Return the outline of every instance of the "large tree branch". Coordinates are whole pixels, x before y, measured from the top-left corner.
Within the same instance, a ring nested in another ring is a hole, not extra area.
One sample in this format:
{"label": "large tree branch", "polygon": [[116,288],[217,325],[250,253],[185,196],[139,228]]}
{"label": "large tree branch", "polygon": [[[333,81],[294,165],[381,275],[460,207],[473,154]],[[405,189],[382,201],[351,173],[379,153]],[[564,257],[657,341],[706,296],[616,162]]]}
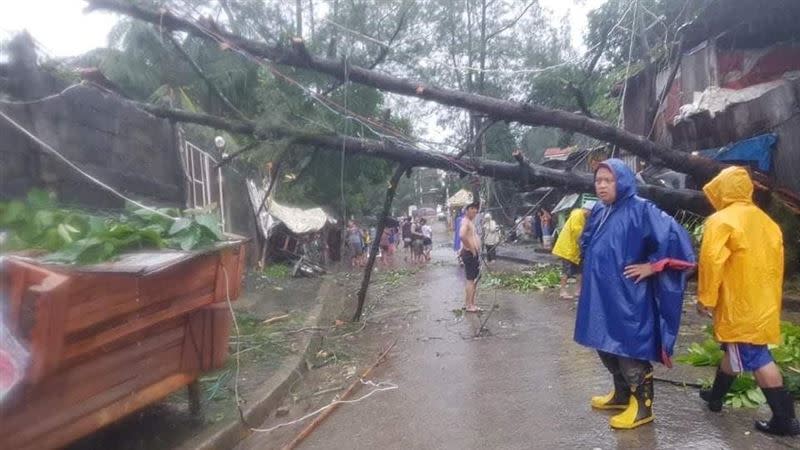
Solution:
{"label": "large tree branch", "polygon": [[346,75],[351,81],[387,91],[432,101],[445,105],[481,112],[496,119],[529,125],[555,127],[579,133],[619,146],[642,158],[662,164],[674,170],[692,175],[702,180],[712,177],[727,165],[716,161],[678,151],[598,120],[574,113],[474,94],[431,86],[421,82],[403,79],[357,66],[345,66],[345,62],[300,54],[294,48],[283,46],[272,46],[240,37],[217,28],[202,26],[196,22],[180,18],[166,11],[154,11],[119,0],[87,0],[90,5],[89,9],[103,9],[117,12],[174,30],[180,30],[215,42],[222,41],[226,45],[236,47],[252,55],[281,64],[311,69],[341,79]]}
{"label": "large tree branch", "polygon": [[[592,175],[558,170],[521,161],[517,164],[477,158],[466,158],[458,160],[449,155],[423,151],[405,144],[329,134],[314,134],[277,126],[259,127],[255,122],[230,120],[218,117],[134,102],[139,107],[156,116],[182,122],[188,122],[242,134],[254,135],[257,139],[289,139],[295,144],[312,146],[324,151],[342,152],[343,143],[347,153],[392,161],[408,166],[433,168],[465,175],[476,175],[526,184],[522,188],[531,189],[544,186],[556,186],[576,191],[592,192],[594,188]],[[704,195],[698,191],[683,189],[667,189],[649,185],[639,186],[639,194],[654,201],[665,209],[672,210],[684,209],[703,214],[712,210]]]}

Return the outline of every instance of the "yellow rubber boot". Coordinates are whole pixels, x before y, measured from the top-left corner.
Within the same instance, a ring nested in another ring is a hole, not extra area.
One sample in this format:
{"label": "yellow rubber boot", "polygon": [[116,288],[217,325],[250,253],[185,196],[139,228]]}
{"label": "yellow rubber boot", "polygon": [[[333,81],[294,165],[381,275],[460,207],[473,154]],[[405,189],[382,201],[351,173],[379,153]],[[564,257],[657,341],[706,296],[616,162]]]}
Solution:
{"label": "yellow rubber boot", "polygon": [[625,409],[628,407],[630,395],[630,389],[622,376],[617,373],[614,377],[614,390],[603,396],[595,396],[591,398],[591,406],[596,409],[606,410],[617,409]]}
{"label": "yellow rubber boot", "polygon": [[627,408],[621,413],[611,418],[609,423],[612,428],[619,429],[632,429],[653,421],[655,418],[652,411],[653,397],[653,374],[649,373],[642,384],[633,389]]}

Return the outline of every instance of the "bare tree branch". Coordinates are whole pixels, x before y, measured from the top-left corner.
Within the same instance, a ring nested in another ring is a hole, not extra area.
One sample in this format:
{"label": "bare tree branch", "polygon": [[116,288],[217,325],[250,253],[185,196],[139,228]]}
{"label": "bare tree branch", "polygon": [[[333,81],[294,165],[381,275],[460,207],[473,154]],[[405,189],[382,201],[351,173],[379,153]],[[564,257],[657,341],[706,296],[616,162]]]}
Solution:
{"label": "bare tree branch", "polygon": [[[379,53],[373,61],[368,67],[371,71],[379,65],[383,63],[391,50],[391,46],[399,35],[405,23],[408,11],[406,7],[401,14],[396,27],[391,37],[386,44],[381,44],[381,49]],[[333,85],[320,95],[326,96],[343,85],[343,81],[336,81]]]}
{"label": "bare tree branch", "polygon": [[527,12],[533,5],[538,4],[538,0],[534,0],[529,2],[526,7],[522,10],[520,14],[512,20],[497,30],[489,34],[486,38],[487,42],[508,29],[516,25],[519,21]]}
{"label": "bare tree branch", "polygon": [[205,73],[202,69],[186,51],[174,36],[172,33],[166,33],[170,41],[182,57],[192,68],[195,72],[206,84],[211,92],[220,100],[227,110],[235,115],[238,119],[245,119],[246,117],[242,112],[233,105],[217,86]]}

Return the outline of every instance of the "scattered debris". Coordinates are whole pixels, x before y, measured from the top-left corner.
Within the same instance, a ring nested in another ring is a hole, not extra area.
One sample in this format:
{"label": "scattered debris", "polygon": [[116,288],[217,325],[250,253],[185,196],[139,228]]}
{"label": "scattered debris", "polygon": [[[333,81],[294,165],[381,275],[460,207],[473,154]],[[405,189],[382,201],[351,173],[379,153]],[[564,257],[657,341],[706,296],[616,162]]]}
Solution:
{"label": "scattered debris", "polygon": [[277,322],[284,320],[289,318],[291,316],[289,314],[285,314],[283,315],[277,316],[267,319],[262,322],[264,325],[268,325]]}

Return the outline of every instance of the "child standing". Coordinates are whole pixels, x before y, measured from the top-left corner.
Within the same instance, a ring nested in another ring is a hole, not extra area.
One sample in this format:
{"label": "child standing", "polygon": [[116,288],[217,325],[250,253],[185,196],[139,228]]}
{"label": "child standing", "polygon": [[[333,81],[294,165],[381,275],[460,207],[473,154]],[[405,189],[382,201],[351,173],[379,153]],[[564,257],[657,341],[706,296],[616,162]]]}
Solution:
{"label": "child standing", "polygon": [[713,317],[715,339],[721,343],[725,353],[711,389],[700,393],[711,411],[720,412],[725,396],[739,372],[752,371],[759,386],[763,391],[773,415],[770,421],[755,421],[755,426],[759,431],[776,435],[800,435],[800,424],[796,418],[793,398],[783,385],[782,375],[767,346],[779,343],[784,259],[782,233],[778,225],[752,202],[753,184],[747,171],[738,167],[731,167],[724,170],[704,187],[704,191],[717,212],[710,216],[705,223],[699,262],[698,311]]}

